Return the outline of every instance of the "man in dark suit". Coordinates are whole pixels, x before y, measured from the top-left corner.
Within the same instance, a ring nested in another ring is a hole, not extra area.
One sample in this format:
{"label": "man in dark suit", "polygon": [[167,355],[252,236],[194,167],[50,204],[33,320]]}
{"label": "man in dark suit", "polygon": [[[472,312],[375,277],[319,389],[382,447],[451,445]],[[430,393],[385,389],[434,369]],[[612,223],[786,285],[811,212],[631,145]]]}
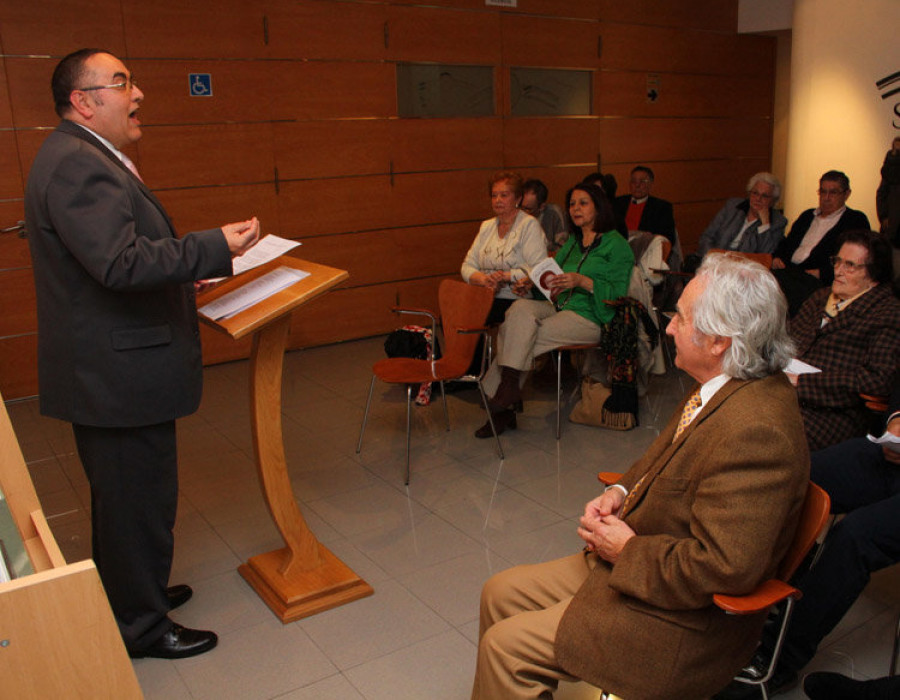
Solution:
{"label": "man in dark suit", "polygon": [[866,214],[846,207],[846,202],[851,193],[849,179],[842,171],[830,170],[820,178],[818,192],[819,208],[806,210],[796,220],[787,236],[780,243],[773,256],[772,269],[788,300],[790,316],[794,316],[806,298],[819,288],[829,286],[834,278],[830,258],[837,253],[837,242],[840,234],[846,231],[870,228]]}
{"label": "man in dark suit", "polygon": [[233,273],[231,260],[254,244],[260,232],[256,218],[177,238],[163,206],[139,178],[134,163],[120,150],[142,137],[138,111],[144,96],[124,64],[109,52],[85,48],[64,58],[53,72],[52,87],[56,110],[63,121],[43,144],[31,168],[24,200],[37,297],[40,404],[43,414],[72,422],[78,452],[91,485],[93,556],[128,651],[133,656],[180,658],[208,651],[218,642],[215,633],[184,628],[168,618],[168,611],[191,597],[188,586],[167,587],[172,560],[177,491],[175,419],[196,411],[201,395],[202,369],[194,290],[194,281]]}
{"label": "man in dark suit", "polygon": [[714,593],[745,594],[773,574],[793,537],[808,485],[808,455],[795,393],[781,371],[790,359],[790,343],[785,326],[785,302],[771,273],[747,260],[711,254],[679,298],[677,314],[666,330],[675,339],[678,366],[697,380],[695,390],[646,452],[617,483],[587,505],[578,531],[587,551],[543,564],[515,567],[491,577],[481,596],[480,639],[473,698],[480,700],[550,697],[559,680],[584,679],[610,693],[643,700],[707,697],[727,683],[755,649],[765,616],[728,616],[713,604]]}
{"label": "man in dark suit", "polygon": [[650,192],[655,178],[652,170],[645,166],[637,166],[632,170],[629,184],[631,194],[614,198],[614,213],[617,220],[623,219],[629,231],[645,231],[664,236],[671,242],[674,250],[676,243],[675,225],[672,204],[668,201],[651,196]]}
{"label": "man in dark suit", "polygon": [[[811,454],[811,479],[830,494],[832,513],[847,515],[832,527],[826,538],[818,561],[796,584],[803,594],[794,608],[775,673],[768,685],[770,696],[795,685],[800,670],[813,658],[820,643],[840,621],[866,587],[873,572],[900,562],[900,450],[897,444],[876,444],[861,436]],[[747,672],[760,678],[767,667],[776,641],[773,634],[767,633]],[[896,382],[889,407],[883,432],[900,437],[900,382]],[[731,700],[757,697],[757,691],[743,684],[735,683],[716,698]],[[835,683],[831,697],[852,697],[839,689],[843,681],[832,679]],[[871,685],[880,687],[890,683],[876,681]],[[865,697],[897,697],[893,695],[873,695]]]}

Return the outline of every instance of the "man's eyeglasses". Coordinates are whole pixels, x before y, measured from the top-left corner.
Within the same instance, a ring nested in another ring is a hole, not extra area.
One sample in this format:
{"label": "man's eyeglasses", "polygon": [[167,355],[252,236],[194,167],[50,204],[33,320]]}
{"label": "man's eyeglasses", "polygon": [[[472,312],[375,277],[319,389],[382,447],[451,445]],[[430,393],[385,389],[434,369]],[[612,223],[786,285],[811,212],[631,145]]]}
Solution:
{"label": "man's eyeglasses", "polygon": [[843,259],[838,256],[831,256],[829,260],[832,266],[837,269],[843,266],[850,272],[855,272],[864,269],[867,265],[864,263],[858,263]]}
{"label": "man's eyeglasses", "polygon": [[123,81],[107,85],[93,86],[78,88],[81,91],[93,91],[107,89],[112,89],[120,91],[126,90],[130,91],[137,85],[134,79],[134,75]]}
{"label": "man's eyeglasses", "polygon": [[828,190],[819,188],[817,191],[817,194],[824,197],[836,197],[841,195],[847,190],[841,189],[828,189]]}

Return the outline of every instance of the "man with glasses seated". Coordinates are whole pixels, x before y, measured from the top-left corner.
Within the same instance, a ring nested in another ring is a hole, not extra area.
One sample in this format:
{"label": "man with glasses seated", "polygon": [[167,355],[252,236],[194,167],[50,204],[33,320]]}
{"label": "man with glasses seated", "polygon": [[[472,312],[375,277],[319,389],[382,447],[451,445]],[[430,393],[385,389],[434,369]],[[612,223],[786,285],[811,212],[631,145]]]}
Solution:
{"label": "man with glasses seated", "polygon": [[830,287],[815,291],[791,321],[790,332],[796,344],[797,358],[821,371],[788,375],[797,390],[810,451],[815,451],[852,438],[864,436],[868,430],[870,415],[860,394],[887,396],[893,387],[900,363],[900,303],[892,291],[893,268],[890,244],[883,234],[864,229],[843,233],[838,242],[838,253],[831,258],[833,281]]}
{"label": "man with glasses seated", "polygon": [[846,202],[851,193],[849,178],[842,172],[830,169],[820,178],[818,191],[819,207],[805,211],[797,218],[787,237],[782,240],[774,254],[772,269],[788,300],[790,316],[794,316],[807,297],[819,288],[829,286],[834,278],[829,258],[837,252],[839,235],[845,231],[871,228],[865,213],[847,207]]}
{"label": "man with glasses seated", "polygon": [[652,170],[645,166],[637,166],[632,170],[629,185],[631,194],[614,198],[613,209],[616,220],[623,219],[629,231],[644,231],[665,236],[675,247],[675,224],[672,204],[668,201],[650,195],[655,178]]}

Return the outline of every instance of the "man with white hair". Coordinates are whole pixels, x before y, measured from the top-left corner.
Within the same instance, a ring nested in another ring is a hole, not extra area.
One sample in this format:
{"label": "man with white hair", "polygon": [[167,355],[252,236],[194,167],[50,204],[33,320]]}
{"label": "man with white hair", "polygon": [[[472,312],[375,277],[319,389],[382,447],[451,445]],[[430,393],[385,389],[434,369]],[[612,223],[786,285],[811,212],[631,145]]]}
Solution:
{"label": "man with white hair", "polygon": [[729,198],[701,235],[698,245],[697,255],[701,260],[711,248],[753,253],[773,253],[784,236],[787,221],[783,214],[775,208],[781,193],[781,184],[775,176],[767,172],[758,172],[751,177],[746,188],[747,198]]}
{"label": "man with white hair", "polygon": [[793,537],[809,480],[809,458],[795,392],[782,372],[793,350],[785,326],[785,302],[772,275],[759,265],[733,256],[712,254],[686,288],[667,332],[675,338],[678,365],[699,383],[643,457],[604,493],[587,504],[577,532],[586,545],[582,553],[542,564],[515,567],[491,577],[482,591],[478,661],[472,698],[549,698],[560,680],[583,679],[612,693],[644,700],[707,697],[726,684],[757,645],[765,616],[728,616],[713,605],[713,593],[745,594],[773,575]]}

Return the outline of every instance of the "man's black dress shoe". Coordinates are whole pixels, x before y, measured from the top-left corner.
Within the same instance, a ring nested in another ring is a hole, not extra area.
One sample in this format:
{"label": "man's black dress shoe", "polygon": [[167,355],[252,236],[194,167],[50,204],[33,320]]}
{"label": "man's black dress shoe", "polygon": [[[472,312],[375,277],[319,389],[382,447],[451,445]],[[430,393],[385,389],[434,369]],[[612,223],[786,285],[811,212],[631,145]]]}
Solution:
{"label": "man's black dress shoe", "polygon": [[172,623],[172,627],[151,645],[145,649],[128,652],[132,658],[142,658],[149,657],[153,658],[176,659],[185,658],[201,654],[212,649],[217,645],[218,637],[214,632],[186,628],[176,623]]}
{"label": "man's black dress shoe", "polygon": [[[507,428],[514,430],[517,426],[516,412],[511,409],[507,409],[491,414],[496,432],[498,436],[504,432]],[[489,438],[494,436],[489,420],[475,432],[475,438]]]}
{"label": "man's black dress shoe", "polygon": [[190,586],[183,584],[167,587],[166,593],[168,600],[170,610],[174,610],[187,602],[192,596],[193,592]]}

